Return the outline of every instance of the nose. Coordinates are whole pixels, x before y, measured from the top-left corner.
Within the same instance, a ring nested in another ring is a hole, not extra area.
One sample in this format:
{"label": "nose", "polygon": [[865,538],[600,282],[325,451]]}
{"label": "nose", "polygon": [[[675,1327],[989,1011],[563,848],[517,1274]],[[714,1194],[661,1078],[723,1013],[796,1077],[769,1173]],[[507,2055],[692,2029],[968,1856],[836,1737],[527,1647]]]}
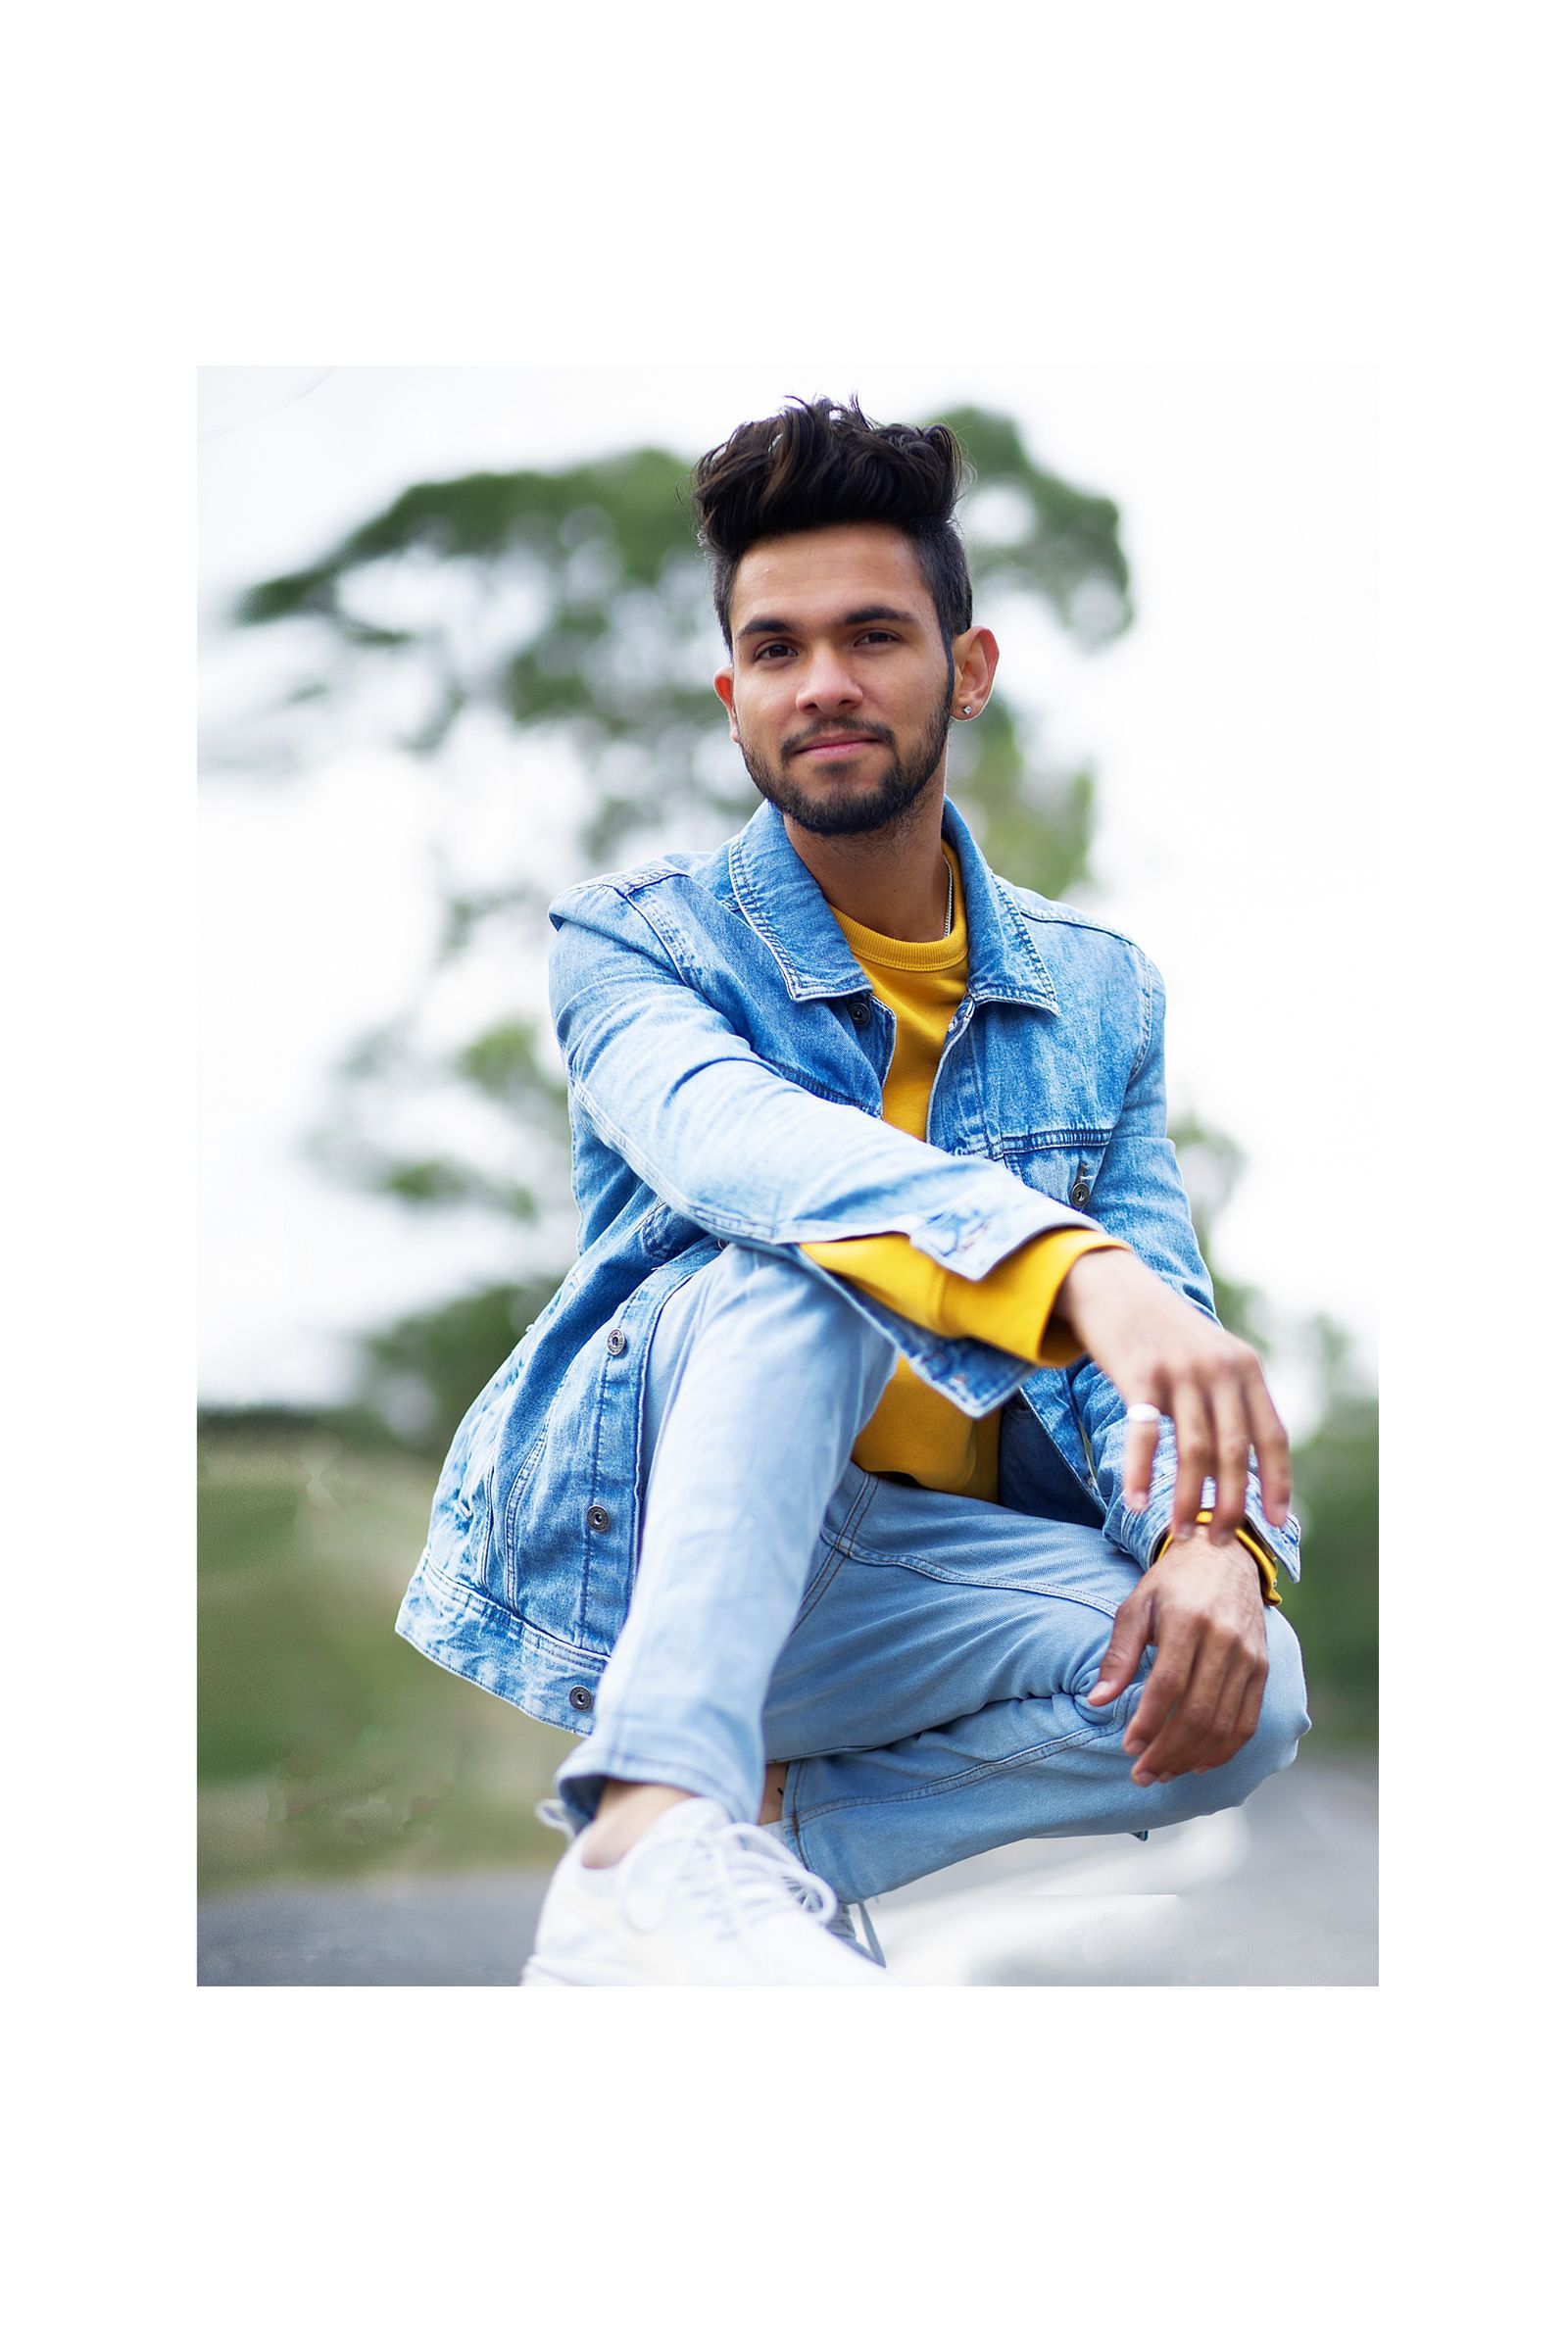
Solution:
{"label": "nose", "polygon": [[858,705],[862,697],[853,668],[833,647],[824,647],[809,655],[802,669],[797,688],[797,706],[803,711],[843,710]]}

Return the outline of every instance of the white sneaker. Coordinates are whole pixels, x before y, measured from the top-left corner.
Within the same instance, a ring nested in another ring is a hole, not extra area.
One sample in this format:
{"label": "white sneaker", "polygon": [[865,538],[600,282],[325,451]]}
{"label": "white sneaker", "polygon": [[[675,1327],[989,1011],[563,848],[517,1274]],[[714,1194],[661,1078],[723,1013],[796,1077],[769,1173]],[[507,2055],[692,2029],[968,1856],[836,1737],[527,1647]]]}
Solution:
{"label": "white sneaker", "polygon": [[830,1887],[792,1857],[764,1828],[729,1821],[716,1801],[689,1797],[668,1808],[614,1866],[589,1869],[581,1859],[582,1837],[575,1838],[551,1880],[522,1984],[821,1984],[868,1988],[888,1986],[887,1975],[827,1931],[838,1905]]}
{"label": "white sneaker", "polygon": [[[853,1950],[867,1956],[876,1967],[886,1970],[887,1964],[864,1901],[856,1905],[859,1912],[862,1933],[858,1936],[850,1917],[849,1906],[839,1899],[833,1914],[823,1921],[830,1935]],[[779,1822],[761,1825],[778,1842],[785,1843],[784,1833]],[[549,1826],[566,1826],[563,1809],[558,1808],[563,1816],[559,1822],[551,1813]],[[819,1884],[812,1874],[807,1873],[812,1884]],[[546,1818],[545,1807],[538,1809],[541,1818]]]}

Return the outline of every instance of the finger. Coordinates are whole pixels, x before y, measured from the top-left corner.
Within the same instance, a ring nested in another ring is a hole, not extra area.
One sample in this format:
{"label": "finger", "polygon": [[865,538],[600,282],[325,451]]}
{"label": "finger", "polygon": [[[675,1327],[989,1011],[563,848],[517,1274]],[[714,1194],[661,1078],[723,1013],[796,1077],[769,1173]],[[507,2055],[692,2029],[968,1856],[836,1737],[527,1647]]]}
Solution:
{"label": "finger", "polygon": [[1268,1668],[1265,1661],[1256,1668],[1249,1682],[1238,1717],[1238,1750],[1253,1738],[1258,1727],[1266,1687]]}
{"label": "finger", "polygon": [[1247,1655],[1243,1654],[1233,1658],[1215,1704],[1208,1739],[1190,1768],[1196,1772],[1210,1770],[1229,1761],[1245,1742],[1246,1735],[1242,1729],[1243,1715],[1256,1669]]}
{"label": "finger", "polygon": [[[1159,1421],[1128,1421],[1122,1460],[1122,1483],[1127,1505],[1131,1510],[1140,1511],[1148,1507],[1152,1467],[1161,1432]],[[1146,1395],[1129,1402],[1150,1402],[1158,1401]]]}
{"label": "finger", "polygon": [[1260,1367],[1254,1363],[1245,1382],[1252,1444],[1256,1453],[1265,1516],[1274,1527],[1283,1527],[1288,1516],[1292,1487],[1289,1437],[1275,1407]]}
{"label": "finger", "polygon": [[1217,1752],[1213,1760],[1215,1765],[1228,1762],[1245,1748],[1256,1731],[1260,1719],[1262,1699],[1267,1677],[1266,1665],[1249,1663],[1241,1678],[1235,1713],[1224,1739],[1223,1752]]}
{"label": "finger", "polygon": [[1152,1629],[1152,1603],[1136,1588],[1117,1611],[1107,1644],[1100,1665],[1100,1679],[1087,1697],[1090,1705],[1103,1705],[1121,1694],[1134,1679]]}
{"label": "finger", "polygon": [[1204,1480],[1213,1472],[1213,1436],[1206,1395],[1196,1383],[1188,1382],[1176,1387],[1170,1405],[1175,1423],[1178,1472],[1172,1502],[1174,1533],[1179,1540],[1192,1532],[1200,1503]]}
{"label": "finger", "polygon": [[1132,1776],[1141,1786],[1154,1780],[1173,1779],[1188,1771],[1209,1741],[1214,1712],[1230,1663],[1229,1649],[1211,1642],[1199,1652],[1190,1675],[1186,1691],[1169,1712],[1156,1737],[1138,1758]]}
{"label": "finger", "polygon": [[1192,1652],[1192,1638],[1174,1634],[1160,1645],[1156,1661],[1122,1738],[1124,1749],[1133,1756],[1148,1748],[1159,1733],[1173,1707],[1179,1703],[1189,1681]]}
{"label": "finger", "polygon": [[1239,1378],[1223,1378],[1210,1390],[1209,1404],[1215,1435],[1216,1462],[1216,1497],[1207,1532],[1211,1544],[1220,1544],[1230,1542],[1246,1513],[1248,1473],[1250,1453],[1247,1395]]}

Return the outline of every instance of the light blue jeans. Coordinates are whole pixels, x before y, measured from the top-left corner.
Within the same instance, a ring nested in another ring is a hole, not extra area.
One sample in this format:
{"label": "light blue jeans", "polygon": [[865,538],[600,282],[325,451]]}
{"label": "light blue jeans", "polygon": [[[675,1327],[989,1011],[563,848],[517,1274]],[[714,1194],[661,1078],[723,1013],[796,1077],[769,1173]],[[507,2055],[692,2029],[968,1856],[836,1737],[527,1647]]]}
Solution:
{"label": "light blue jeans", "polygon": [[1292,1760],[1308,1723],[1298,1643],[1280,1609],[1266,1611],[1271,1665],[1259,1726],[1226,1766],[1139,1788],[1120,1741],[1154,1655],[1146,1650],[1140,1680],[1108,1706],[1088,1705],[1115,1612],[1140,1576],[1136,1563],[1096,1531],[864,1472],[850,1456],[898,1361],[892,1342],[796,1262],[732,1242],[664,1302],[651,1348],[643,1423],[643,1529],[629,1612],[598,1690],[594,1730],[560,1769],[557,1791],[578,1825],[592,1818],[607,1778],[663,1783],[717,1800],[734,1820],[756,1820],[767,1759],[787,1761],[783,1826],[788,1843],[846,1901],[860,1900],[1016,1838],[1145,1831],[1232,1806]]}

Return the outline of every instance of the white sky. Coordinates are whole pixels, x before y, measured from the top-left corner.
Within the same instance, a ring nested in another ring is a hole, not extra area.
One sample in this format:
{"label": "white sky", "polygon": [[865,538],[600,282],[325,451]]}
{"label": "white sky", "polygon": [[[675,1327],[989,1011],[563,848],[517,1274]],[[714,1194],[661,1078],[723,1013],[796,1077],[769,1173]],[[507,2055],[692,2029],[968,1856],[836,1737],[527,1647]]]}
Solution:
{"label": "white sky", "polygon": [[[1165,972],[1172,1116],[1192,1107],[1238,1138],[1250,1161],[1220,1234],[1224,1265],[1291,1310],[1328,1309],[1374,1354],[1378,1204],[1372,1188],[1374,1018],[1366,991],[1375,936],[1375,407],[1371,371],[1323,368],[869,368],[851,362],[802,377],[760,368],[208,368],[201,373],[200,517],[204,613],[231,589],[308,559],[416,477],[537,465],[649,440],[695,453],[792,392],[856,391],[875,417],[920,417],[966,401],[1014,414],[1036,458],[1119,503],[1139,617],[1123,644],[1090,659],[1044,635],[1027,647],[1003,634],[1003,672],[1050,709],[1056,755],[1089,754],[1100,773],[1095,890],[1074,894],[1138,939]],[[325,1068],[350,1036],[403,1004],[429,916],[425,860],[444,799],[432,776],[367,744],[300,783],[213,781],[204,793],[202,1391],[211,1399],[330,1396],[344,1377],[346,1334],[518,1265],[517,1236],[479,1217],[441,1226],[330,1185],[301,1162],[298,1140],[323,1107]],[[208,633],[204,703],[214,715],[244,707],[282,650]],[[1283,1363],[1275,1379],[1288,1419],[1305,1400]],[[505,758],[480,786],[507,819]]]}

